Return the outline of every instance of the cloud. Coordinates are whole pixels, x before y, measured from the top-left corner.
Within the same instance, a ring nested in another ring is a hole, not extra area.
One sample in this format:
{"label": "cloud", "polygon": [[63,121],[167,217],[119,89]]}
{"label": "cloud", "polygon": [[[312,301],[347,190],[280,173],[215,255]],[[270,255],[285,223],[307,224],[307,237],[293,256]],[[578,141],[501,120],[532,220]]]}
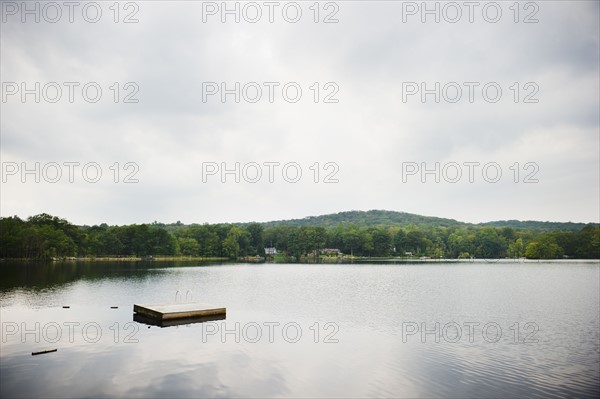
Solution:
{"label": "cloud", "polygon": [[[588,2],[537,2],[538,9],[520,9],[518,24],[508,3],[501,3],[502,15],[498,23],[487,23],[478,8],[471,24],[463,7],[461,21],[454,23],[429,19],[423,24],[419,14],[402,16],[404,2],[339,2],[336,8],[320,9],[318,24],[308,3],[300,3],[303,15],[298,23],[287,23],[277,7],[271,24],[265,7],[259,23],[234,22],[231,15],[225,24],[214,14],[203,24],[202,3],[139,2],[135,24],[115,23],[106,3],[99,23],[87,23],[76,11],[74,23],[20,22],[19,16],[7,15],[0,28],[1,81],[32,86],[40,81],[41,101],[37,104],[29,94],[23,104],[18,93],[1,103],[1,160],[31,167],[35,163],[96,162],[102,166],[103,180],[93,185],[81,177],[74,182],[21,181],[20,175],[3,175],[1,214],[26,216],[41,212],[56,213],[77,223],[140,223],[154,220],[196,222],[243,221],[298,217],[352,209],[386,208],[477,222],[513,218],[567,221],[598,221],[599,117],[599,52],[598,3]],[[402,181],[403,162],[434,163],[495,162],[502,166],[503,181],[491,185],[481,178],[473,183]],[[289,184],[280,173],[274,182],[234,182],[230,174],[225,184],[217,174],[203,184],[202,164],[210,161],[229,166],[270,162],[301,164],[302,181]],[[512,181],[513,163],[538,163],[540,183],[529,185]],[[120,181],[126,173],[122,166],[129,161],[139,166],[138,184],[113,183],[115,162],[119,162]],[[241,100],[235,103],[233,94],[202,97],[207,81],[230,90],[239,82]],[[407,97],[403,91],[408,81],[430,90],[440,83],[439,103],[429,93],[422,102],[420,93]],[[62,87],[62,98],[54,104],[45,100],[43,87],[53,81]],[[93,81],[103,90],[99,102],[86,102],[83,86]],[[323,184],[328,162],[337,164],[338,183]],[[446,100],[458,86],[463,94],[456,104]],[[65,82],[78,82],[71,104]],[[294,96],[296,87],[302,88],[299,102],[286,101],[285,95]],[[498,86],[502,91],[497,103],[486,99]],[[328,24],[320,22],[331,13],[340,22]],[[473,102],[469,101],[469,82],[476,82]],[[539,23],[521,23],[532,12]],[[262,90],[256,104],[246,100],[257,96],[256,87]],[[120,21],[134,9],[121,10]],[[491,91],[483,92],[485,84],[493,84]],[[138,102],[123,103],[127,95]]]}

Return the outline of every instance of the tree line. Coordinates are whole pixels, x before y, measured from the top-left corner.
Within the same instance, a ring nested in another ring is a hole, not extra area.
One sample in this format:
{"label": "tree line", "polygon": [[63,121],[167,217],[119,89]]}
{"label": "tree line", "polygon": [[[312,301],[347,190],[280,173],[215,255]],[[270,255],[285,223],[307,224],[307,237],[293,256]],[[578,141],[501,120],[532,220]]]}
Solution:
{"label": "tree line", "polygon": [[550,231],[525,230],[508,227],[474,226],[376,226],[366,227],[353,224],[341,224],[333,227],[313,226],[267,226],[257,223],[240,225],[232,224],[211,224],[184,226],[173,231],[158,223],[111,226],[104,224],[92,226],[76,226],[64,219],[46,214],[39,214],[23,220],[16,216],[0,218],[0,258],[44,259],[58,257],[142,256],[182,256],[236,258],[251,256],[265,256],[265,247],[273,247],[281,254],[298,258],[319,254],[324,248],[338,249],[345,255],[368,257],[412,256],[439,258],[510,258],[553,259],[557,258],[600,259],[600,227],[589,224],[577,231],[554,230]]}

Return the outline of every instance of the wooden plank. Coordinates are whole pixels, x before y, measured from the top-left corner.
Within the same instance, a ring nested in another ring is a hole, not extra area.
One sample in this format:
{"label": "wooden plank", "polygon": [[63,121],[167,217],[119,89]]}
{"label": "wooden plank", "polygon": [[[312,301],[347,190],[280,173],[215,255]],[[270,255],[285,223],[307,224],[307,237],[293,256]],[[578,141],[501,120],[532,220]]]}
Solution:
{"label": "wooden plank", "polygon": [[180,319],[216,315],[222,315],[226,314],[226,308],[219,307],[202,303],[187,303],[183,304],[172,304],[150,305],[138,305],[134,304],[134,312],[157,320]]}

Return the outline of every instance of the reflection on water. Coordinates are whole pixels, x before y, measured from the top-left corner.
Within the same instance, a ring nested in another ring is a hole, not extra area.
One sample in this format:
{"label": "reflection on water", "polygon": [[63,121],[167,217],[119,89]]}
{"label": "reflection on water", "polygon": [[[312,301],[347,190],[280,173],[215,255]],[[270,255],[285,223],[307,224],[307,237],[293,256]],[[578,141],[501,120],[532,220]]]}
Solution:
{"label": "reflection on water", "polygon": [[[180,397],[283,396],[306,397],[524,397],[597,397],[600,392],[599,306],[600,266],[595,262],[513,264],[501,263],[390,265],[236,265],[198,266],[149,263],[27,264],[0,264],[0,300],[2,307],[2,343],[0,359],[0,393],[2,397],[25,396],[100,397],[107,396]],[[193,291],[195,300],[226,305],[228,318],[162,328],[133,319],[133,303],[172,303],[176,291]],[[31,357],[32,351],[57,348],[56,352]]]}
{"label": "reflection on water", "polygon": [[[59,286],[80,280],[93,280],[115,278],[142,279],[161,272],[163,268],[199,266],[197,261],[171,261],[167,262],[159,261],[122,261],[120,262],[0,262],[0,269],[3,277],[0,281],[0,291],[12,290],[17,287],[39,290]],[[214,265],[216,262],[203,262],[202,266]]]}
{"label": "reflection on water", "polygon": [[142,314],[134,313],[133,316],[133,321],[144,324],[152,326],[165,327],[169,327],[185,325],[200,323],[203,323],[211,321],[224,320],[226,319],[226,315],[218,315],[204,316],[192,317],[176,319],[170,319],[160,320],[148,317]]}

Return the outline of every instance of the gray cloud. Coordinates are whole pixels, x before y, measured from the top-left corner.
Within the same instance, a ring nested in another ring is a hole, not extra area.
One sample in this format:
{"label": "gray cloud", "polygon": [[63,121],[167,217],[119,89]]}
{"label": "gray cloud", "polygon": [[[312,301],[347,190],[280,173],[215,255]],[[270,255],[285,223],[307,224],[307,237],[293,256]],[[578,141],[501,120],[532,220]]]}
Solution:
{"label": "gray cloud", "polygon": [[[94,25],[78,19],[75,23],[23,23],[11,16],[0,25],[1,82],[97,82],[103,90],[99,103],[83,102],[80,89],[73,104],[66,101],[66,91],[58,103],[19,101],[16,95],[1,104],[1,162],[99,162],[104,179],[94,184],[78,179],[73,183],[21,182],[13,175],[2,185],[1,214],[26,216],[41,212],[55,213],[78,223],[126,223],[160,221],[208,222],[263,220],[298,217],[352,209],[392,209],[477,222],[511,218],[572,221],[599,221],[599,23],[597,2],[539,2],[538,24],[515,23],[508,3],[501,3],[504,15],[496,25],[485,22],[477,12],[475,23],[421,23],[417,15],[402,23],[402,2],[338,2],[337,24],[313,23],[309,3],[302,3],[304,17],[296,24],[285,23],[277,12],[275,23],[224,23],[213,17],[202,23],[202,2],[139,2],[138,24],[114,23],[106,2],[102,20]],[[420,182],[418,177],[402,183],[402,162],[458,162],[496,162],[502,166],[503,180],[491,185],[478,176],[475,183]],[[258,183],[221,183],[216,175],[202,183],[202,162],[248,163],[299,162],[303,173],[300,183],[286,183],[279,171],[273,184],[263,179]],[[497,82],[504,90],[498,103],[485,102],[477,88],[475,103],[466,101],[467,91],[459,103],[421,103],[416,95],[402,102],[402,82],[441,82]],[[202,101],[202,82],[226,82],[230,88],[234,82],[280,82],[274,103],[268,103],[266,87],[260,102],[220,103],[218,95]],[[535,161],[539,165],[538,184],[513,183],[510,165]],[[140,166],[137,184],[112,183],[111,164],[133,162]],[[138,85],[137,104],[113,103],[112,83],[120,82],[120,101],[129,91],[122,86],[131,81]],[[282,100],[281,87],[288,82],[297,82],[303,90],[300,102],[292,104]],[[338,184],[323,184],[325,162],[339,164]],[[539,85],[538,103],[522,104],[527,81]],[[337,83],[339,103],[322,104],[327,81]],[[520,103],[513,102],[512,83],[520,82]],[[315,104],[310,86],[319,81],[320,102]],[[319,183],[314,183],[313,163],[320,162]]]}

